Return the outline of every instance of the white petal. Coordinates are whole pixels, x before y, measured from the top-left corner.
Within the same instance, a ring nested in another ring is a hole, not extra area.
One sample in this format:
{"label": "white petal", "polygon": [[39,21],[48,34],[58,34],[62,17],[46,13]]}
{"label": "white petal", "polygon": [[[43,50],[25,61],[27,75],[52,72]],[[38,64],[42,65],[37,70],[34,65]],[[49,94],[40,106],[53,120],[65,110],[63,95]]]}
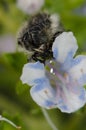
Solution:
{"label": "white petal", "polygon": [[[53,88],[52,89],[49,83],[48,79],[44,79],[40,79],[38,84],[32,87],[30,91],[32,97],[35,102],[42,107],[49,109],[53,107],[56,107],[55,100],[55,92]],[[43,80],[43,82],[41,81]]]}
{"label": "white petal", "polygon": [[44,0],[17,0],[17,6],[21,9],[28,14],[34,14],[38,12],[43,5],[44,4]]}
{"label": "white petal", "polygon": [[80,55],[81,56],[77,56],[73,61],[73,63],[71,67],[68,71],[69,75],[71,76],[72,80],[77,82],[78,84],[78,85],[82,86],[86,84],[86,56]]}
{"label": "white petal", "polygon": [[35,83],[36,85],[35,80],[38,79],[45,77],[45,73],[44,66],[42,63],[38,62],[34,63],[28,63],[24,65],[22,74],[20,78],[21,79],[23,83],[27,83],[29,85],[35,85]]}
{"label": "white petal", "polygon": [[78,47],[77,45],[77,41],[76,41],[75,37],[74,37],[72,32],[64,32],[58,36],[55,40],[52,47],[52,50],[54,54],[55,59],[59,62],[62,63],[64,63],[65,60],[70,53],[70,57],[71,59],[74,55]]}
{"label": "white petal", "polygon": [[66,87],[68,86],[63,86],[62,89],[59,87],[58,86],[57,93],[57,99],[56,97],[57,101],[57,107],[63,112],[70,113],[74,112],[79,109],[83,106],[85,105],[86,101],[86,92],[84,88],[83,87],[75,86],[70,86]]}

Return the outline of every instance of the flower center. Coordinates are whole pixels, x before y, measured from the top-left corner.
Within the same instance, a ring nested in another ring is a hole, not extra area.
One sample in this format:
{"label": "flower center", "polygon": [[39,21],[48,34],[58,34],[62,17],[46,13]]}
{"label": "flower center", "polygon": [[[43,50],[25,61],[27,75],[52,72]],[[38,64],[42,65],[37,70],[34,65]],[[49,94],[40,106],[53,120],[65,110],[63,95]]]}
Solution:
{"label": "flower center", "polygon": [[61,69],[61,65],[55,61],[54,60],[52,61],[48,62],[50,61],[46,62],[46,68],[45,66],[46,70],[46,74],[50,81],[51,86],[55,88],[57,88],[59,85],[62,89],[63,86],[65,86],[68,80],[68,74],[62,70]]}

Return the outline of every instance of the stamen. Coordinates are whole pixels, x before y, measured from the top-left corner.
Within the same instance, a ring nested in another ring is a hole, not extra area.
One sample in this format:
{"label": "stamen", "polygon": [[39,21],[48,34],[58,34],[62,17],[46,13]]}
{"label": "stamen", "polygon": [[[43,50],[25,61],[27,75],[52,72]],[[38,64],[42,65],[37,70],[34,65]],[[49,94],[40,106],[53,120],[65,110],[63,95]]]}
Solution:
{"label": "stamen", "polygon": [[67,73],[64,73],[63,77],[64,77],[66,83],[69,83],[69,77]]}
{"label": "stamen", "polygon": [[81,73],[83,73],[83,68],[80,69]]}

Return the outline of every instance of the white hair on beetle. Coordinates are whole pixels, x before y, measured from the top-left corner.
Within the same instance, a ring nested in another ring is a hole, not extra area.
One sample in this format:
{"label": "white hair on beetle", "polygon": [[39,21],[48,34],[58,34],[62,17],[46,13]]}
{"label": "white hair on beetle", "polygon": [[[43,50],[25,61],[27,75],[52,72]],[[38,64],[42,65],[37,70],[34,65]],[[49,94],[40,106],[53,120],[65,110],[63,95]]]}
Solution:
{"label": "white hair on beetle", "polygon": [[17,5],[20,9],[26,13],[32,15],[30,14],[34,14],[38,12],[44,4],[44,0],[17,0]]}
{"label": "white hair on beetle", "polygon": [[51,24],[51,29],[53,34],[56,32],[59,27],[60,21],[60,16],[57,14],[53,14],[50,16]]}
{"label": "white hair on beetle", "polygon": [[28,21],[25,21],[19,29],[17,34],[16,38],[21,38],[26,31],[28,26]]}

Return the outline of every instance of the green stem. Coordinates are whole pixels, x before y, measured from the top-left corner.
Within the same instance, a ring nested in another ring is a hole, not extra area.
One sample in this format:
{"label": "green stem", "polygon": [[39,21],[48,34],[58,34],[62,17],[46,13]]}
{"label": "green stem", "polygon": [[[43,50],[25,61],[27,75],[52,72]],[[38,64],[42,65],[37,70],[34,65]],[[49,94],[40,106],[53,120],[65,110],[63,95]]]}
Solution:
{"label": "green stem", "polygon": [[47,112],[44,108],[41,108],[44,115],[48,123],[52,129],[53,130],[58,130],[50,118]]}
{"label": "green stem", "polygon": [[19,126],[18,126],[11,121],[4,117],[3,118],[0,114],[0,121],[5,121],[14,127],[19,130],[20,129],[22,128]]}

